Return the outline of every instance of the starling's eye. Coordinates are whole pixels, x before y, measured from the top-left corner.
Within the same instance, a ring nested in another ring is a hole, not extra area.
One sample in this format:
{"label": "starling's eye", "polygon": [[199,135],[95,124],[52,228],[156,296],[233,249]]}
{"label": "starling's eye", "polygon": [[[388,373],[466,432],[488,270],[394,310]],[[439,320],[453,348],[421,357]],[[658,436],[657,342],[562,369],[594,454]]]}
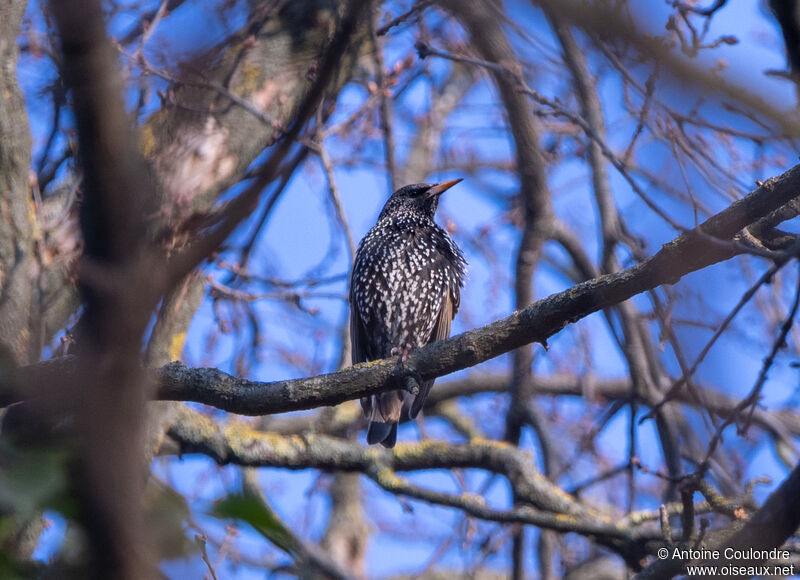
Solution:
{"label": "starling's eye", "polygon": [[424,200],[430,197],[431,189],[437,186],[436,184],[422,183],[417,184],[407,185],[397,190],[393,195],[395,198],[399,198],[413,200]]}

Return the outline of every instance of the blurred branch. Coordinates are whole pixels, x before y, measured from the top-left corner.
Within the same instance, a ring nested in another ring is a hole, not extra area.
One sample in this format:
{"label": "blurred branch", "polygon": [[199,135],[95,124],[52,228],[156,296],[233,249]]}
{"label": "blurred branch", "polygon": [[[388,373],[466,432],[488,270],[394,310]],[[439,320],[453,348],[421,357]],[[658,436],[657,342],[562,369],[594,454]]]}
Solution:
{"label": "blurred branch", "polygon": [[[461,509],[478,518],[507,523],[523,523],[563,532],[573,532],[605,538],[607,544],[623,551],[629,550],[638,551],[645,542],[658,540],[659,534],[655,528],[625,529],[619,527],[613,514],[605,514],[574,500],[536,471],[527,452],[501,442],[485,440],[473,440],[469,444],[453,445],[445,442],[429,441],[419,444],[399,443],[393,453],[334,438],[310,434],[303,436],[284,436],[252,430],[241,425],[223,426],[209,418],[185,409],[168,433],[178,442],[182,453],[203,453],[221,464],[280,467],[291,469],[315,468],[325,470],[364,473],[388,491],[434,503]],[[509,511],[490,508],[481,498],[470,494],[454,495],[428,490],[409,483],[397,476],[396,472],[413,471],[444,468],[476,468],[503,475],[508,479],[520,504]]]}
{"label": "blurred branch", "polygon": [[[205,293],[206,279],[197,272],[183,279],[176,289],[162,300],[144,354],[145,364],[150,367],[161,366],[172,360],[180,360],[189,327],[196,311],[203,299]],[[146,415],[144,453],[146,465],[157,454],[165,438],[166,428],[178,404],[173,402],[159,402],[148,406]]]}
{"label": "blurred branch", "polygon": [[[716,541],[707,542],[706,546],[711,549],[717,549],[724,555],[726,547],[746,552],[752,550],[756,552],[782,546],[786,540],[794,534],[800,524],[800,465],[798,465],[752,516],[745,523],[739,522],[734,524],[729,531]],[[670,558],[656,560],[634,577],[638,580],[665,580],[684,573],[686,564],[698,564],[718,567],[728,564],[739,566],[755,566],[763,564],[766,560],[759,558],[745,558],[731,559],[725,558],[708,561],[686,561]]]}
{"label": "blurred branch", "polygon": [[[585,55],[576,42],[570,28],[551,15],[550,23],[558,39],[579,100],[589,142],[588,160],[592,176],[592,185],[602,237],[602,273],[618,272],[620,268],[615,251],[618,244],[625,243],[636,254],[639,249],[626,233],[625,225],[616,208],[606,167],[606,157],[623,175],[627,175],[624,164],[615,157],[606,144],[607,136],[602,107],[595,82],[591,77]],[[630,421],[628,454],[630,463],[628,493],[629,507],[632,506],[635,490],[633,460],[637,453],[635,422],[637,394],[651,399],[658,390],[658,378],[665,373],[656,356],[647,356],[654,352],[650,333],[643,327],[640,312],[632,302],[620,303],[616,310],[623,330],[622,336],[617,337],[621,354],[625,357],[631,378]],[[655,412],[661,446],[671,475],[676,478],[680,473],[680,458],[676,423],[680,418],[669,412]],[[607,311],[606,318],[611,334],[615,333],[613,317]],[[667,495],[672,495],[675,490],[668,490]],[[628,178],[633,188],[635,182]]]}
{"label": "blurred branch", "polygon": [[[578,377],[571,375],[556,375],[548,377],[538,376],[533,378],[533,391],[534,395],[574,396],[586,398],[590,401],[623,400],[628,399],[631,395],[630,379],[599,379],[595,377]],[[736,398],[708,387],[697,385],[696,391],[692,392],[682,389],[673,394],[673,400],[697,408],[702,408],[722,418],[727,418],[734,412],[739,402]],[[454,397],[486,392],[504,392],[509,378],[501,376],[492,376],[485,378],[476,377],[442,383],[431,394],[431,405]],[[778,410],[772,411],[757,408],[753,410],[753,422],[769,433],[777,440],[791,444],[791,436],[800,436],[800,415],[791,410],[782,411]],[[660,398],[650,399],[642,397],[639,401],[648,406],[654,406],[660,402]]]}
{"label": "blurred branch", "polygon": [[[440,416],[450,422],[454,428],[468,439],[483,437],[482,432],[453,404],[456,398],[492,393],[507,393],[510,377],[505,374],[495,375],[478,375],[440,383],[431,393],[424,408],[426,416]],[[569,373],[547,376],[532,376],[531,396],[581,397],[592,403],[605,404],[610,401],[628,401],[631,396],[630,378],[612,379],[602,379],[592,376],[576,376]],[[300,434],[311,431],[338,437],[344,437],[357,428],[360,414],[353,401],[315,414],[291,415],[268,415],[263,418],[261,429],[285,435]],[[800,436],[800,414],[788,409],[768,410],[757,408],[753,412],[752,422],[770,435],[778,446],[784,445],[794,450],[793,436]],[[698,385],[695,391],[678,390],[673,396],[673,400],[697,409],[704,409],[723,419],[728,418],[740,402],[733,397],[708,387]],[[642,397],[638,402],[649,407],[658,404],[660,397],[650,399]]]}
{"label": "blurred branch", "polygon": [[341,198],[335,177],[333,162],[332,161],[323,142],[319,141],[314,147],[320,158],[327,179],[329,195],[333,204],[337,219],[344,233],[347,246],[349,258],[351,262],[356,251],[356,247],[347,218],[345,214]]}
{"label": "blurred branch", "polygon": [[800,465],[798,465],[780,485],[767,499],[758,511],[756,511],[726,545],[738,550],[757,549],[767,549],[781,545],[795,533],[800,525]]}
{"label": "blurred branch", "polygon": [[252,184],[244,191],[225,205],[215,218],[215,227],[204,233],[192,244],[169,260],[167,267],[172,285],[189,273],[217,248],[251,212],[263,189],[273,181],[280,171],[281,165],[289,153],[306,123],[313,115],[322,99],[329,82],[333,79],[338,69],[338,64],[347,49],[363,15],[370,4],[368,0],[350,0],[337,30],[322,56],[314,82],[298,106],[295,116],[280,142],[270,156],[259,169]]}
{"label": "blurred branch", "polygon": [[320,544],[338,565],[350,571],[358,578],[365,578],[366,558],[367,545],[370,529],[363,516],[364,510],[362,506],[363,490],[360,479],[356,473],[335,473],[331,482],[330,489],[331,511],[326,529]]}
{"label": "blurred branch", "polygon": [[740,401],[730,414],[718,427],[708,446],[706,457],[698,468],[698,473],[702,475],[708,469],[710,460],[722,440],[722,434],[726,427],[742,418],[742,413],[749,407],[750,409],[743,421],[743,426],[738,429],[743,434],[752,422],[755,409],[758,404],[763,386],[766,380],[768,371],[772,366],[778,351],[785,346],[787,336],[794,322],[795,316],[800,306],[800,279],[799,277],[792,306],[782,325],[778,336],[774,341],[770,352],[764,360],[756,382],[746,397]]}
{"label": "blurred branch", "polygon": [[732,322],[737,315],[762,286],[771,282],[777,272],[787,264],[787,260],[781,260],[774,264],[760,276],[756,282],[745,292],[734,307],[720,324],[718,324],[713,334],[701,350],[691,368],[682,371],[682,376],[664,393],[661,401],[654,407],[654,411],[670,400],[675,392],[685,384],[691,385],[691,379],[713,346]]}
{"label": "blurred branch", "polygon": [[592,37],[608,39],[616,43],[625,43],[634,48],[647,58],[657,63],[678,80],[700,88],[712,94],[728,97],[771,124],[786,136],[800,136],[800,122],[784,111],[777,108],[768,101],[769,95],[760,94],[740,85],[735,85],[700,61],[689,59],[675,53],[670,45],[659,38],[639,29],[622,4],[590,3],[583,0],[534,0],[538,5],[555,15],[564,22],[582,29]]}
{"label": "blurred branch", "polygon": [[476,83],[477,77],[472,68],[458,63],[454,63],[440,89],[432,91],[430,114],[418,119],[414,133],[414,138],[404,164],[398,167],[400,183],[414,183],[424,181],[431,172],[438,168],[436,162],[441,147],[442,135],[449,117]]}
{"label": "blurred branch", "polygon": [[147,397],[147,377],[139,363],[142,338],[147,322],[161,292],[163,273],[152,270],[156,254],[145,233],[146,215],[153,213],[155,197],[147,169],[137,151],[122,100],[122,90],[115,55],[107,37],[101,3],[94,0],[60,0],[49,3],[61,38],[65,85],[71,90],[84,179],[81,219],[84,247],[78,270],[85,307],[77,347],[77,370],[71,380],[45,382],[45,398],[54,417],[66,408],[72,412],[78,433],[77,480],[81,503],[80,512],[86,530],[92,577],[132,580],[153,576],[153,561],[146,547],[140,501],[143,478],[141,453],[144,402]]}
{"label": "blurred branch", "polygon": [[691,5],[677,0],[673,0],[672,5],[682,11],[691,12],[706,17],[712,16],[715,12],[724,7],[728,0],[714,0],[710,6],[703,8]]}
{"label": "blurred branch", "polygon": [[778,23],[783,37],[788,64],[790,73],[794,81],[798,83],[798,76],[800,65],[800,26],[797,15],[798,5],[797,0],[769,0],[769,6]]}
{"label": "blurred branch", "polygon": [[[549,238],[553,220],[553,212],[545,165],[545,159],[540,145],[541,133],[540,122],[535,116],[524,95],[518,91],[517,83],[502,71],[492,70],[492,76],[504,107],[509,131],[513,135],[516,157],[516,173],[519,179],[519,197],[522,213],[522,233],[516,251],[514,277],[514,297],[516,309],[522,309],[533,300],[533,277],[542,254],[543,246]],[[504,439],[514,445],[519,445],[523,425],[527,422],[536,434],[544,458],[545,474],[551,476],[555,471],[556,453],[545,418],[536,400],[529,396],[533,362],[532,346],[527,344],[512,352],[512,381],[510,385],[511,400],[506,417],[506,431]],[[489,4],[478,2],[452,2],[443,4],[464,24],[470,35],[470,44],[485,61],[506,63],[510,67],[522,67],[495,12]],[[525,576],[525,530],[521,527],[513,531],[511,573],[512,580],[522,580]],[[545,557],[541,564],[545,578],[552,557]]]}
{"label": "blurred branch", "polygon": [[404,23],[413,17],[417,17],[429,6],[433,4],[433,0],[417,0],[409,10],[394,18],[376,31],[377,36],[384,36],[388,31],[397,26]]}
{"label": "blurred branch", "polygon": [[[389,493],[406,496],[430,503],[455,508],[475,518],[509,524],[519,523],[564,533],[572,532],[587,536],[623,556],[631,566],[638,567],[641,558],[664,542],[657,524],[659,512],[634,512],[627,519],[586,505],[565,493],[535,470],[529,453],[502,442],[481,439],[458,445],[437,441],[398,444],[393,452],[363,446],[356,443],[314,434],[284,436],[254,430],[240,424],[226,426],[188,409],[183,409],[168,433],[179,445],[181,453],[203,453],[221,464],[286,468],[295,470],[313,468],[338,472],[358,472],[366,475]],[[470,493],[450,494],[421,487],[397,475],[401,472],[437,469],[480,469],[505,476],[519,502],[509,510],[490,508],[481,496]],[[705,545],[728,540],[732,531],[741,528],[740,519],[749,500],[745,497],[738,500],[727,499],[719,509],[734,521],[727,528],[707,534]],[[677,502],[663,507],[667,514],[676,515],[684,513],[686,502]],[[700,501],[691,508],[696,515],[715,509],[713,503]],[[793,516],[780,516],[788,523],[780,529],[782,535],[798,517],[796,512]],[[759,511],[772,512],[779,501],[771,498]],[[789,492],[784,489],[797,479],[794,475],[781,486],[781,499]],[[759,543],[758,546],[779,545],[783,540],[772,534],[768,539],[777,543]],[[755,515],[752,520],[755,524],[761,519]]]}
{"label": "blurred branch", "polygon": [[122,44],[127,44],[134,41],[140,36],[146,35],[151,29],[156,21],[162,19],[181,6],[187,0],[164,0],[157,9],[152,9],[143,13],[133,27],[123,36],[116,41]]}
{"label": "blurred branch", "polygon": [[397,167],[395,157],[395,151],[396,145],[393,127],[393,110],[391,106],[389,86],[386,81],[386,77],[384,73],[385,65],[383,49],[383,39],[377,32],[376,27],[377,13],[369,15],[369,27],[372,44],[372,57],[376,88],[378,93],[379,107],[379,124],[383,139],[383,145],[389,183],[391,191],[398,189],[401,185],[398,180]]}
{"label": "blurred branch", "polygon": [[320,67],[287,132],[248,190],[225,206],[212,225],[191,244],[168,259],[151,243],[146,216],[156,215],[155,180],[136,149],[137,140],[130,136],[130,121],[124,109],[115,55],[106,34],[102,8],[99,2],[72,0],[50,4],[61,35],[65,83],[72,91],[84,180],[81,226],[85,243],[79,273],[85,304],[74,372],[61,380],[51,376],[49,386],[66,382],[66,388],[45,390],[43,400],[53,414],[70,408],[79,434],[79,480],[82,503],[80,512],[87,532],[93,576],[136,579],[151,575],[151,559],[146,552],[139,501],[143,466],[140,456],[148,375],[140,364],[142,334],[159,298],[178,284],[230,234],[247,214],[265,186],[272,181],[302,128],[313,113],[356,29],[361,2],[352,1],[321,60]]}

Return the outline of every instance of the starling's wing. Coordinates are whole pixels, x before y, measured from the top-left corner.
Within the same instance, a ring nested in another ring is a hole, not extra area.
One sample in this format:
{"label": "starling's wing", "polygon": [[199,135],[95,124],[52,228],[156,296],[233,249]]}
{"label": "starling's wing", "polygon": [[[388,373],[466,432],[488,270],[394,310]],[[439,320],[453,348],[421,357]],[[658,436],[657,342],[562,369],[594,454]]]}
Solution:
{"label": "starling's wing", "polygon": [[[366,344],[366,331],[362,320],[359,314],[354,295],[351,289],[350,298],[350,327],[351,349],[351,359],[352,365],[367,361]],[[364,413],[367,417],[371,416],[372,401],[372,397],[363,397],[360,402]]]}
{"label": "starling's wing", "polygon": [[366,340],[366,330],[351,296],[350,317],[351,360],[353,365],[367,361]]}
{"label": "starling's wing", "polygon": [[[430,338],[429,342],[444,339],[449,337],[450,333],[451,322],[459,306],[460,297],[459,294],[459,288],[457,286],[452,290],[447,292]],[[409,412],[410,418],[414,419],[422,408],[429,392],[434,382],[434,378],[423,382],[420,386],[419,394],[415,398]]]}

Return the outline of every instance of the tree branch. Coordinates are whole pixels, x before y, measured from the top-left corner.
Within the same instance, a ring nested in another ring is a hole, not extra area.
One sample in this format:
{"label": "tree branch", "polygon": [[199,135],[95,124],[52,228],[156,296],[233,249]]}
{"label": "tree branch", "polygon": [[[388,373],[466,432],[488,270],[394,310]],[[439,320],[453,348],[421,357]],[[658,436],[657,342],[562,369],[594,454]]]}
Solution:
{"label": "tree branch", "polygon": [[[603,543],[627,554],[639,545],[638,556],[643,556],[644,543],[660,540],[660,533],[654,525],[619,527],[615,514],[607,514],[585,505],[566,494],[537,471],[528,452],[500,441],[474,440],[467,444],[455,445],[441,441],[429,441],[422,443],[399,443],[393,452],[321,435],[285,436],[254,430],[241,425],[222,426],[212,419],[185,408],[170,429],[169,434],[179,445],[182,453],[203,453],[222,465],[228,464],[293,469],[315,468],[325,470],[363,473],[389,492],[416,498],[427,502],[461,509],[478,518],[505,523],[523,523],[563,532],[573,532],[600,538]],[[509,510],[491,508],[479,497],[469,494],[449,494],[418,487],[395,474],[402,472],[445,468],[480,469],[506,476],[519,503]]]}
{"label": "tree branch", "polygon": [[[601,309],[612,306],[662,284],[673,284],[685,275],[736,255],[737,248],[708,244],[707,236],[729,241],[738,232],[794,198],[800,186],[800,165],[778,177],[769,180],[747,196],[692,230],[665,244],[658,253],[629,269],[596,278],[536,302],[506,318],[443,341],[436,342],[410,354],[405,365],[414,369],[427,379],[442,376],[480,363],[532,342],[544,342],[565,326]],[[302,379],[264,383],[235,379],[215,369],[188,369],[174,363],[162,371],[159,399],[188,400],[209,404],[228,411],[249,415],[260,415],[333,405],[393,388],[390,381],[395,365],[392,359],[361,364],[335,373]]]}
{"label": "tree branch", "polygon": [[[796,197],[800,187],[800,165],[771,180],[692,230],[667,243],[653,256],[628,269],[580,283],[567,290],[540,300],[496,322],[426,346],[409,354],[405,366],[417,371],[424,379],[438,377],[487,361],[526,344],[545,341],[568,324],[663,284],[674,284],[685,275],[737,255],[740,250],[732,245],[708,243],[708,236],[729,241],[738,232]],[[171,363],[156,372],[159,384],[157,399],[200,402],[231,412],[246,415],[261,415],[330,406],[395,388],[391,381],[396,361],[387,359],[357,365],[334,373],[284,381],[260,382],[238,379],[214,368],[188,368],[178,363]],[[43,378],[68,376],[75,360],[67,358],[21,368],[20,384],[39,384]],[[0,382],[0,404],[8,405],[21,399],[20,393],[13,391],[8,383]],[[27,389],[25,397],[36,396],[35,390]]]}

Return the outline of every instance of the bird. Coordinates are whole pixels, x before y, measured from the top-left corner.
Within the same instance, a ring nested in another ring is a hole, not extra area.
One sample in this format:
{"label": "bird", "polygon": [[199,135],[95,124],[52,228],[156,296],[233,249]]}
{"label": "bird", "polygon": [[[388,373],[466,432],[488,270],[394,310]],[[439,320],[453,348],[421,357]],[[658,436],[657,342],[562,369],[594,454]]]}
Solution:
{"label": "bird", "polygon": [[[466,274],[467,262],[462,252],[446,231],[434,221],[440,196],[463,179],[454,179],[435,184],[423,183],[407,185],[395,191],[386,202],[375,224],[359,243],[354,259],[350,283],[350,330],[353,364],[401,355],[397,365],[402,365],[408,353],[431,342],[449,337],[451,322],[459,309],[461,292]],[[380,443],[387,448],[394,447],[397,437],[397,428],[408,389],[397,389],[361,399],[361,406],[369,422],[366,439],[368,444]],[[435,380],[417,380],[418,391],[409,410],[409,418],[416,418]]]}

